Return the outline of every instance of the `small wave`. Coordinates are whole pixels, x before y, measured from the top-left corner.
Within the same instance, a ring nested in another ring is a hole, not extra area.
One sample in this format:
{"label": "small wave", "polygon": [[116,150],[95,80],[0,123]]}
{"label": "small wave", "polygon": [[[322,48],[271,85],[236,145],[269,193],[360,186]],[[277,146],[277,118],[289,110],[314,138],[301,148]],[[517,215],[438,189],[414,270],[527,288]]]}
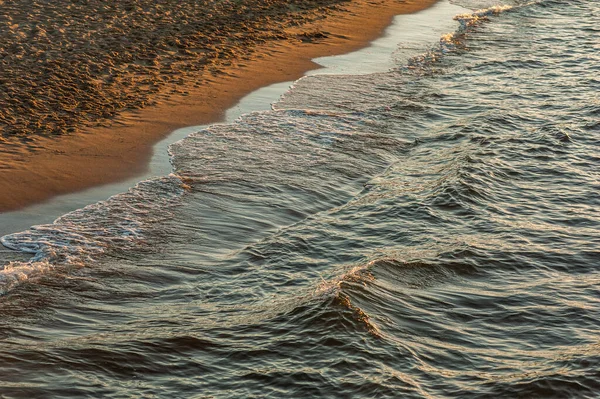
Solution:
{"label": "small wave", "polygon": [[371,263],[355,266],[347,270],[341,274],[328,280],[321,278],[321,282],[315,287],[312,296],[315,297],[330,297],[337,296],[343,283],[348,282],[358,282],[372,280],[374,277],[370,274],[369,269]]}
{"label": "small wave", "polygon": [[369,271],[370,264],[362,264],[348,269],[344,272],[328,280],[321,278],[321,282],[317,284],[312,293],[304,298],[329,300],[331,305],[340,306],[350,311],[352,319],[365,327],[368,333],[376,337],[381,337],[380,329],[377,326],[365,311],[351,301],[351,297],[344,290],[345,285],[353,283],[362,285],[375,278]]}
{"label": "small wave", "polygon": [[0,269],[0,293],[5,293],[20,282],[39,276],[59,266],[80,267],[110,250],[125,250],[141,243],[152,226],[168,217],[169,210],[186,189],[178,176],[170,176],[141,182],[127,192],[113,196],[107,200],[90,205],[62,216],[51,224],[35,226],[23,232],[7,235],[1,238],[0,241],[6,248],[34,255],[27,261],[10,262]]}
{"label": "small wave", "polygon": [[496,16],[506,11],[513,9],[515,7],[508,5],[498,5],[491,7],[474,11],[476,12],[470,13],[460,14],[454,17],[454,20],[458,21],[460,25],[459,31],[464,30],[472,26],[476,25],[480,23],[489,21],[489,16]]}
{"label": "small wave", "polygon": [[3,295],[16,285],[22,282],[39,276],[55,268],[53,265],[47,261],[39,261],[37,262],[8,262],[0,271],[0,295]]}
{"label": "small wave", "polygon": [[466,13],[457,15],[453,18],[460,24],[456,31],[442,35],[437,46],[418,56],[411,58],[407,64],[406,69],[411,72],[420,75],[426,75],[436,72],[435,64],[439,62],[444,55],[450,53],[454,52],[465,47],[464,43],[466,35],[469,31],[485,22],[490,21],[490,17],[497,16],[506,11],[513,9],[514,7],[510,5],[497,5],[477,10],[471,13]]}
{"label": "small wave", "polygon": [[459,23],[458,29],[454,32],[441,36],[440,43],[441,52],[444,53],[456,50],[456,49],[464,46],[465,35],[473,28],[480,25],[485,22],[489,22],[491,16],[497,16],[506,11],[513,9],[515,7],[508,5],[499,5],[477,10],[472,13],[467,13],[456,15],[453,19]]}

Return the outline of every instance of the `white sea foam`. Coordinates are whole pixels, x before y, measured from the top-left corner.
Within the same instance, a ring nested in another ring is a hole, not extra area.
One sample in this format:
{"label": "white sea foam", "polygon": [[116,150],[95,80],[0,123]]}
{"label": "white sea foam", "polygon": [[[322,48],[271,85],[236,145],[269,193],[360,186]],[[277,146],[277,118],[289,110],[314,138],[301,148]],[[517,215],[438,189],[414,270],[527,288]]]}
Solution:
{"label": "white sea foam", "polygon": [[184,192],[183,184],[176,175],[141,182],[127,192],[113,196],[107,200],[98,202],[62,216],[51,224],[34,226],[23,232],[7,235],[0,238],[0,242],[8,248],[33,255],[28,261],[14,261],[4,265],[0,272],[0,292],[5,292],[18,283],[38,276],[57,267],[70,266],[82,266],[111,249],[123,250],[139,244],[145,239],[147,233],[154,225],[168,217],[169,209]]}
{"label": "white sea foam", "polygon": [[505,4],[506,5],[494,5],[487,8],[479,9],[471,13],[465,13],[456,15],[453,19],[459,23],[458,28],[453,32],[442,35],[439,41],[439,45],[420,55],[414,57],[409,60],[406,69],[414,73],[421,74],[433,73],[435,70],[434,64],[439,61],[442,56],[448,53],[453,52],[460,48],[465,39],[465,35],[472,28],[490,20],[489,17],[501,15],[500,14],[514,8],[514,6]]}

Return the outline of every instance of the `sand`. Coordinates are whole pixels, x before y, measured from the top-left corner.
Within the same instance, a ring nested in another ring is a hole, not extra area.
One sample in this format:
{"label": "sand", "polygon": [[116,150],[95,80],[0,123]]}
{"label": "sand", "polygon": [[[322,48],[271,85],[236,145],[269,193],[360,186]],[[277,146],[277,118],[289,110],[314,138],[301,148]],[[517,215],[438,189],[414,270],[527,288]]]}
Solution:
{"label": "sand", "polygon": [[140,0],[119,2],[121,9],[112,9],[100,1],[58,1],[45,8],[46,2],[0,0],[0,84],[0,211],[14,210],[60,195],[130,178],[145,171],[155,143],[176,128],[221,121],[225,111],[248,93],[272,83],[294,80],[316,67],[311,58],[344,53],[363,47],[382,33],[394,15],[415,12],[434,4],[437,0],[377,1],[354,0],[346,2],[332,0],[268,2],[259,0],[191,2]]}

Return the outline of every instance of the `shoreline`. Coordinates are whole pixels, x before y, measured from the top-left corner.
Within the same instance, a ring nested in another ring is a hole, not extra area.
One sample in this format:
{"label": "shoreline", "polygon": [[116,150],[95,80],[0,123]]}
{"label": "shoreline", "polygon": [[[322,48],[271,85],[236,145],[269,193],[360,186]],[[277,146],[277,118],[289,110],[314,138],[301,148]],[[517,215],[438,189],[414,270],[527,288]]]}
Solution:
{"label": "shoreline", "polygon": [[170,96],[167,100],[140,110],[127,112],[110,121],[108,126],[89,129],[77,134],[55,138],[32,137],[28,145],[0,144],[2,159],[0,166],[0,189],[4,193],[0,199],[0,212],[15,210],[47,200],[53,197],[135,177],[146,171],[155,144],[174,130],[182,127],[215,123],[223,120],[225,112],[247,94],[259,88],[275,83],[296,80],[307,71],[319,67],[311,59],[349,52],[363,47],[382,33],[396,15],[414,13],[434,5],[438,0],[413,0],[403,3],[387,0],[376,5],[363,0],[357,0],[344,6],[345,10],[333,12],[325,18],[301,27],[303,31],[310,29],[328,32],[327,37],[314,42],[270,42],[257,46],[249,60],[238,60],[237,65],[221,68],[222,74],[204,79],[199,87],[188,87],[189,94],[182,93]]}

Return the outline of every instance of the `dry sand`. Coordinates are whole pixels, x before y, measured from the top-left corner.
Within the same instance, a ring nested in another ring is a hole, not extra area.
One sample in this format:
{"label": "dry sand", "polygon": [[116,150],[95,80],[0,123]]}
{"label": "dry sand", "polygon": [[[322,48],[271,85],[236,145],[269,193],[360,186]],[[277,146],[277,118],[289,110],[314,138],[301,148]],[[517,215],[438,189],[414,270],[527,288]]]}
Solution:
{"label": "dry sand", "polygon": [[0,211],[14,210],[63,194],[132,177],[145,171],[155,143],[176,128],[221,121],[225,111],[248,93],[272,83],[294,80],[315,67],[312,58],[345,53],[363,47],[380,35],[395,15],[420,11],[438,0],[362,0],[270,1],[256,0],[189,2],[135,0],[119,2],[124,9],[109,9],[105,2],[92,0],[66,1],[74,10],[57,6],[37,7],[37,1],[0,1],[0,39],[9,37],[13,42],[0,41],[0,133]]}

